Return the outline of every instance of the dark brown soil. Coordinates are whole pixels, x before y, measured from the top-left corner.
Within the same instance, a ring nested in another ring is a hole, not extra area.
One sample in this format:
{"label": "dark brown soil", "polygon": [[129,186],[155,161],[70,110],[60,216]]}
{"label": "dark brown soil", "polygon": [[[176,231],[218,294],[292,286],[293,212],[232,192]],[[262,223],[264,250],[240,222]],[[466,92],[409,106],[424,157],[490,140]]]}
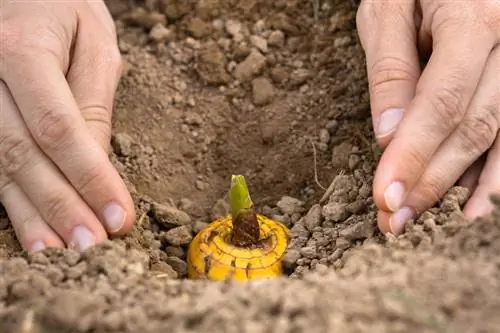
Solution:
{"label": "dark brown soil", "polygon": [[[4,212],[0,212],[0,332],[42,333],[181,332],[498,332],[500,328],[500,209],[488,218],[469,225],[459,211],[467,196],[466,190],[454,187],[437,207],[425,213],[398,239],[382,236],[377,229],[371,190],[371,179],[380,153],[372,137],[364,58],[355,29],[355,1],[318,0],[149,0],[138,5],[130,1],[108,0],[108,4],[116,20],[121,50],[126,60],[126,70],[118,90],[114,120],[113,161],[129,185],[137,205],[137,224],[130,236],[109,241],[83,254],[51,249],[29,256],[21,251]],[[227,212],[225,197],[231,174],[245,174],[260,211],[287,224],[292,229],[292,240],[285,259],[287,274],[281,279],[250,285],[187,281],[185,251],[194,234],[211,220]]]}

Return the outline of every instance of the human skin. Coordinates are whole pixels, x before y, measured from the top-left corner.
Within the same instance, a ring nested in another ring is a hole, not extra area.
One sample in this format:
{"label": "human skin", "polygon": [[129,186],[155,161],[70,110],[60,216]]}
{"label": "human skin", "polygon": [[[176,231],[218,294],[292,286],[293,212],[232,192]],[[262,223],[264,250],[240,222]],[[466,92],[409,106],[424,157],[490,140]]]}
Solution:
{"label": "human skin", "polygon": [[[464,208],[465,216],[471,220],[489,213],[493,208],[488,196],[500,190],[500,141],[498,134],[500,119],[500,24],[500,2],[491,0],[471,1],[427,0],[405,1],[383,0],[364,0],[358,9],[357,24],[360,40],[366,55],[373,124],[376,137],[384,151],[375,174],[373,188],[374,199],[378,209],[378,225],[383,232],[402,233],[406,221],[417,216],[432,206],[456,183],[469,188],[472,193]],[[425,68],[421,68],[419,59],[429,58]]]}
{"label": "human skin", "polygon": [[122,61],[117,45],[114,23],[103,1],[16,1],[0,0],[0,145],[0,200],[8,214],[21,245],[26,251],[37,251],[49,247],[68,247],[82,251],[113,235],[121,235],[129,231],[135,220],[133,201],[124,183],[108,158],[114,96],[122,69]]}

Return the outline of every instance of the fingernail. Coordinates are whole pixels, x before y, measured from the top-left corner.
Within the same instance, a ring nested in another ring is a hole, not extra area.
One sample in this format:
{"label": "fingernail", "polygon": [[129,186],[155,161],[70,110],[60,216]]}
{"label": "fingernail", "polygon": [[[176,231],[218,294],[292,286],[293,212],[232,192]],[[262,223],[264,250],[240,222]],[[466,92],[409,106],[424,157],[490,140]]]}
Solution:
{"label": "fingernail", "polygon": [[125,221],[125,212],[122,207],[115,203],[110,203],[104,208],[103,213],[104,222],[109,232],[113,232],[117,231],[122,228]]}
{"label": "fingernail", "polygon": [[402,208],[392,215],[389,222],[391,231],[394,235],[398,235],[402,233],[404,231],[405,223],[409,220],[413,218],[414,218],[414,213],[412,209],[408,207],[404,207]]}
{"label": "fingernail", "polygon": [[385,191],[384,196],[386,203],[388,207],[392,212],[396,212],[399,208],[403,202],[405,194],[405,190],[403,184],[400,182],[394,182],[389,185]]}
{"label": "fingernail", "polygon": [[46,247],[44,242],[42,241],[36,241],[31,247],[30,253],[31,252],[36,252],[43,251]]}
{"label": "fingernail", "polygon": [[379,118],[379,122],[376,131],[377,137],[382,137],[390,134],[394,132],[404,115],[404,109],[400,108],[391,108],[393,109],[388,109],[381,114]]}
{"label": "fingernail", "polygon": [[72,234],[72,247],[73,247],[78,251],[82,252],[84,251],[95,244],[95,237],[86,227],[79,225],[75,227],[74,228]]}

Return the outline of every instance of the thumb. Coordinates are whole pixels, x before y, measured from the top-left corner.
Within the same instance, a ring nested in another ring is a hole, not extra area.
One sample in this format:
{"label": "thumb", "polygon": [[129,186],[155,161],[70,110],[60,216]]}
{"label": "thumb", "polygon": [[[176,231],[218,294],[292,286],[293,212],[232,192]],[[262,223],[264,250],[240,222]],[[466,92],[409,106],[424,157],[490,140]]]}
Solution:
{"label": "thumb", "polygon": [[105,36],[102,29],[98,28],[102,23],[95,19],[92,13],[87,12],[82,14],[79,33],[75,42],[72,61],[67,76],[68,83],[79,107],[82,117],[86,120],[87,127],[93,136],[105,151],[108,151],[111,137],[111,121],[115,94],[122,70],[122,59],[114,35]]}
{"label": "thumb", "polygon": [[369,87],[372,118],[375,135],[380,146],[385,147],[390,142],[397,127],[404,116],[405,109],[414,96],[417,82],[420,75],[420,66],[417,47],[417,28],[415,20],[415,1],[400,1],[382,0],[380,1],[364,1],[359,7],[356,20],[360,39],[366,55],[366,62]]}

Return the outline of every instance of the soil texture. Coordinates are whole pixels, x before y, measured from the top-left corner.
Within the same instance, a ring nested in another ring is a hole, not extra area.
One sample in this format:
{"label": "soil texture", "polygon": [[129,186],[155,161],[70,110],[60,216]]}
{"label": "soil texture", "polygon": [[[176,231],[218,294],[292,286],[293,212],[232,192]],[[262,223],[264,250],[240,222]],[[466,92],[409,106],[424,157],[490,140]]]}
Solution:
{"label": "soil texture", "polygon": [[[468,196],[466,188],[452,188],[438,205],[407,226],[407,233],[397,238],[379,234],[370,185],[380,152],[373,138],[364,57],[355,28],[357,1],[321,0],[149,0],[143,1],[107,0],[115,21],[126,68],[116,96],[111,158],[128,185],[136,203],[137,222],[131,234],[119,239],[112,239],[82,254],[66,250],[48,249],[41,253],[27,254],[21,250],[4,211],[0,211],[0,331],[29,333],[228,332],[496,332],[500,331],[500,206],[490,217],[468,224],[460,210]],[[186,250],[194,235],[212,220],[227,213],[227,192],[231,174],[244,174],[259,211],[286,224],[291,230],[291,242],[284,260],[286,275],[274,281],[246,284],[186,280]]]}

